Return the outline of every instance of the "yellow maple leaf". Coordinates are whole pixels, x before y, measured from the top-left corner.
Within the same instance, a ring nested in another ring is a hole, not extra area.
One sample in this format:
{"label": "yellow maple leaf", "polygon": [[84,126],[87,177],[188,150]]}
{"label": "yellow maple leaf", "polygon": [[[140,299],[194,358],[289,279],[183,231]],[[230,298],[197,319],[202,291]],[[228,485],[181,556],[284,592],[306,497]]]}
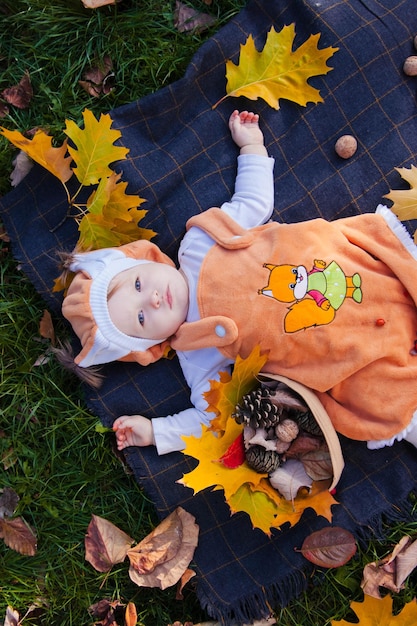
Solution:
{"label": "yellow maple leaf", "polygon": [[[376,598],[365,594],[364,602],[351,602],[351,608],[355,613],[359,620],[359,626],[414,626],[417,622],[417,605],[415,599],[405,605],[399,614],[394,616],[392,613],[392,597],[388,595],[381,599]],[[352,623],[345,620],[332,620],[331,625],[351,626]]]}
{"label": "yellow maple leaf", "polygon": [[[410,189],[400,190],[392,190],[384,196],[393,202],[391,209],[398,217],[401,221],[416,219],[417,217],[417,167],[411,165],[410,169],[406,168],[395,168],[402,178],[410,185]],[[414,235],[414,239],[417,244],[417,230]]]}
{"label": "yellow maple leaf", "polygon": [[226,76],[227,80],[226,91],[227,95],[218,102],[213,108],[228,96],[244,96],[252,100],[262,98],[274,109],[279,110],[279,100],[283,98],[297,103],[305,107],[308,102],[317,103],[323,101],[318,90],[308,84],[308,79],[314,76],[326,74],[333,69],[327,65],[327,60],[339,49],[330,47],[321,49],[317,47],[320,34],[312,35],[298,49],[292,50],[295,36],[295,24],[284,26],[279,33],[272,27],[267,36],[265,46],[261,52],[256,49],[253,37],[250,34],[245,44],[241,45],[239,63],[235,65],[230,59],[226,64]]}
{"label": "yellow maple leaf", "polygon": [[76,165],[73,170],[79,182],[85,186],[96,184],[103,178],[109,177],[113,173],[109,166],[113,162],[125,159],[129,150],[121,146],[115,146],[114,142],[121,137],[121,132],[111,128],[112,120],[109,114],[101,114],[98,121],[90,110],[83,110],[84,128],[80,129],[72,120],[66,120],[66,127],[64,131],[76,147],[68,146],[68,150]]}
{"label": "yellow maple leaf", "polygon": [[256,486],[266,474],[257,473],[245,463],[232,470],[219,461],[229,447],[244,428],[231,418],[228,422],[223,436],[219,436],[211,431],[204,425],[201,437],[187,436],[182,437],[186,445],[183,453],[198,459],[199,463],[195,469],[185,475],[177,482],[191,488],[196,493],[210,487],[224,489],[226,501],[232,497],[243,484],[248,482]]}
{"label": "yellow maple leaf", "polygon": [[71,157],[67,155],[67,140],[59,147],[52,146],[52,137],[42,130],[37,130],[32,139],[26,137],[17,130],[9,130],[0,126],[0,134],[7,138],[11,143],[24,152],[32,159],[46,169],[56,177],[63,183],[67,182],[73,174],[71,167]]}
{"label": "yellow maple leaf", "polygon": [[220,433],[224,431],[228,419],[234,411],[236,406],[243,396],[251,391],[257,384],[256,378],[260,371],[267,361],[267,354],[261,354],[259,346],[255,346],[250,355],[244,359],[238,355],[236,359],[232,376],[224,372],[220,372],[220,381],[211,381],[211,387],[209,391],[204,393],[204,397],[208,404],[207,412],[215,412],[216,416],[211,422],[210,429]]}

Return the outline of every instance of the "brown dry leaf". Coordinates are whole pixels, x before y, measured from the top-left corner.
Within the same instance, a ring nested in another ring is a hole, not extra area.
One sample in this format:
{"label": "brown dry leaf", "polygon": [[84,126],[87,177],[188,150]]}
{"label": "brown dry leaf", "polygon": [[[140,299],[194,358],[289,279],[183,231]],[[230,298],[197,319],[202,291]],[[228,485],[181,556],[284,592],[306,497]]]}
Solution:
{"label": "brown dry leaf", "polygon": [[320,448],[322,441],[321,439],[308,433],[301,432],[292,443],[286,453],[286,458],[300,458],[304,454],[311,452]]}
{"label": "brown dry leaf", "polygon": [[199,33],[210,27],[216,21],[214,17],[208,14],[199,11],[185,4],[179,0],[176,0],[176,4],[174,14],[174,25],[179,32],[186,32],[191,31],[195,33]]}
{"label": "brown dry leaf", "polygon": [[90,606],[88,610],[89,612],[96,621],[94,622],[95,626],[118,626],[115,616],[115,610],[124,606],[117,600],[112,601],[104,599]]}
{"label": "brown dry leaf", "polygon": [[20,618],[19,613],[10,606],[7,606],[5,618],[4,622],[4,626],[19,626],[20,622]]}
{"label": "brown dry leaf", "polygon": [[82,4],[83,4],[85,8],[94,9],[107,5],[114,4],[115,4],[120,0],[82,0]]}
{"label": "brown dry leaf", "polygon": [[417,541],[412,542],[409,536],[404,536],[395,547],[392,553],[380,561],[367,564],[364,569],[361,586],[365,594],[369,595],[376,598],[382,598],[378,587],[384,587],[394,592],[399,592],[404,586],[404,581],[417,565]]}
{"label": "brown dry leaf", "polygon": [[6,517],[11,517],[14,513],[20,499],[17,493],[13,489],[9,487],[5,487],[2,491],[2,495],[0,497],[0,519],[4,519]]}
{"label": "brown dry leaf", "polygon": [[3,225],[0,225],[0,240],[6,242],[6,243],[10,242],[10,238],[5,230]]}
{"label": "brown dry leaf", "polygon": [[93,514],[85,537],[85,558],[95,569],[101,572],[109,572],[114,564],[123,562],[130,547],[135,541],[116,526],[103,518]]}
{"label": "brown dry leaf", "polygon": [[97,61],[84,72],[83,79],[78,82],[88,94],[94,97],[98,97],[101,95],[106,95],[114,89],[115,84],[112,60],[107,54],[102,61]]}
{"label": "brown dry leaf", "polygon": [[354,536],[348,531],[340,527],[328,527],[312,533],[304,541],[300,550],[304,556],[311,562],[319,566],[329,568],[336,568],[341,566],[348,562],[356,552],[356,542]]}
{"label": "brown dry leaf", "polygon": [[25,177],[32,168],[33,166],[33,162],[24,151],[20,150],[17,155],[13,161],[13,169],[10,176],[11,184],[14,187],[18,185]]}
{"label": "brown dry leaf", "polygon": [[52,345],[55,346],[56,341],[55,340],[55,333],[51,315],[48,310],[44,310],[39,326],[39,330],[41,337],[45,338],[50,340]]}
{"label": "brown dry leaf", "polygon": [[176,600],[183,600],[183,592],[182,594],[183,589],[188,582],[196,575],[195,571],[189,568],[187,568],[183,574],[178,582],[176,594]]}
{"label": "brown dry leaf", "polygon": [[28,107],[32,98],[33,94],[29,73],[26,71],[20,82],[16,85],[5,89],[1,94],[2,98],[8,103],[20,109],[24,109]]}
{"label": "brown dry leaf", "polygon": [[9,113],[9,108],[5,102],[0,101],[0,118],[2,118],[6,117]]}
{"label": "brown dry leaf", "polygon": [[36,536],[33,530],[22,517],[17,517],[13,519],[4,519],[0,520],[0,536],[8,547],[25,556],[34,556],[37,548],[37,541]]}
{"label": "brown dry leaf", "polygon": [[318,449],[308,452],[300,457],[300,461],[301,461],[307,474],[314,480],[325,480],[333,477],[333,469],[329,450],[327,445],[324,441]]}
{"label": "brown dry leaf", "polygon": [[127,553],[130,560],[129,576],[133,582],[140,586],[165,588],[174,585],[180,578],[187,568],[192,558],[198,542],[199,528],[193,516],[182,508],[178,508],[166,518],[141,542]]}
{"label": "brown dry leaf", "polygon": [[125,615],[125,626],[136,626],[137,622],[137,612],[135,604],[133,602],[129,602],[126,608]]}

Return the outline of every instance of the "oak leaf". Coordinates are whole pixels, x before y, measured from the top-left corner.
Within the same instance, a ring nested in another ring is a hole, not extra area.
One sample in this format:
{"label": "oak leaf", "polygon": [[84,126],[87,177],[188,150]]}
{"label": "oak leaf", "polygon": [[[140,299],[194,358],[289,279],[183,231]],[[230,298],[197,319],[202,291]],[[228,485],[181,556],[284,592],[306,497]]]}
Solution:
{"label": "oak leaf", "polygon": [[239,63],[235,64],[230,60],[226,62],[227,95],[214,106],[229,96],[237,97],[244,96],[251,100],[264,99],[272,108],[279,110],[279,99],[286,99],[306,107],[308,102],[317,103],[323,101],[318,90],[308,84],[308,80],[314,76],[326,74],[333,69],[327,65],[327,61],[339,49],[331,47],[320,49],[317,46],[321,34],[312,35],[301,45],[297,49],[293,50],[295,34],[295,24],[285,25],[279,33],[272,27],[267,36],[264,48],[260,51],[256,50],[254,38],[250,34],[245,44],[241,45]]}
{"label": "oak leaf", "polygon": [[353,557],[356,552],[356,542],[354,536],[348,531],[340,527],[326,527],[309,535],[304,540],[300,551],[306,559],[318,566],[328,568],[336,568],[345,564]]}
{"label": "oak leaf", "polygon": [[220,381],[211,381],[211,386],[209,391],[204,393],[204,397],[208,404],[207,411],[215,413],[216,417],[211,420],[210,429],[220,433],[224,431],[227,422],[230,416],[235,410],[236,406],[243,396],[253,390],[257,384],[256,376],[257,376],[267,361],[268,354],[261,354],[259,346],[255,346],[250,355],[244,359],[239,356],[237,356],[232,375],[225,372],[220,372]]}
{"label": "oak leaf", "polygon": [[67,182],[73,174],[71,167],[71,157],[67,156],[67,141],[66,139],[60,147],[54,147],[52,144],[52,137],[40,129],[36,131],[32,139],[26,137],[18,131],[0,127],[0,133],[8,139],[13,145],[22,150],[32,159],[50,172],[55,176],[63,183]]}
{"label": "oak leaf", "polygon": [[79,221],[78,229],[80,234],[77,246],[78,251],[84,251],[106,247],[113,247],[141,239],[151,239],[156,233],[152,230],[139,227],[138,222],[146,215],[147,211],[137,208],[145,201],[138,196],[126,193],[127,182],[120,182],[121,174],[112,173],[108,178],[101,179],[97,188],[91,195],[87,202],[87,210]]}
{"label": "oak leaf", "polygon": [[[410,169],[406,168],[395,168],[402,178],[409,184],[410,188],[401,190],[392,190],[384,196],[393,202],[391,209],[398,217],[402,221],[417,219],[417,166],[411,165]],[[417,244],[417,230],[414,234],[414,240]]]}
{"label": "oak leaf", "polygon": [[73,170],[79,182],[85,186],[96,184],[102,179],[111,175],[110,163],[125,159],[129,150],[122,146],[115,146],[114,142],[121,138],[121,132],[111,128],[112,120],[109,114],[101,114],[98,121],[90,110],[86,109],[83,112],[84,128],[82,129],[71,120],[66,120],[65,134],[71,139],[75,147],[68,145],[68,150],[75,164]]}
{"label": "oak leaf", "polygon": [[159,524],[147,537],[134,547],[128,550],[127,554],[130,561],[129,575],[132,581],[140,586],[151,587],[157,587],[164,589],[177,583],[188,567],[198,542],[199,527],[195,522],[195,518],[181,507],[177,507],[174,511]]}
{"label": "oak leaf", "polygon": [[[359,621],[359,626],[414,626],[417,622],[417,605],[415,599],[405,605],[399,614],[394,616],[392,613],[392,606],[393,602],[391,596],[388,595],[381,599],[377,599],[365,594],[364,602],[351,602],[350,608],[354,611]],[[351,626],[352,622],[348,622],[345,620],[332,620],[331,626],[341,625],[339,626]]]}
{"label": "oak leaf", "polygon": [[85,538],[85,558],[97,571],[104,572],[110,571],[114,564],[123,562],[130,547],[135,541],[116,526],[107,520],[97,515],[92,515]]}

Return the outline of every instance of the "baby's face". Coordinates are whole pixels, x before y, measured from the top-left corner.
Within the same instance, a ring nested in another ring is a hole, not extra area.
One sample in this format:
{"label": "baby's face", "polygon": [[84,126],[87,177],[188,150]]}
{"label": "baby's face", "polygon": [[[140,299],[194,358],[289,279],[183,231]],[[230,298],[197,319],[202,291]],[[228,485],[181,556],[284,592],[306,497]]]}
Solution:
{"label": "baby's face", "polygon": [[109,288],[108,310],[111,318],[116,327],[126,335],[148,339],[165,339],[172,335],[186,319],[189,304],[188,285],[182,273],[175,268],[162,263],[151,262],[133,267],[117,274],[110,283]]}

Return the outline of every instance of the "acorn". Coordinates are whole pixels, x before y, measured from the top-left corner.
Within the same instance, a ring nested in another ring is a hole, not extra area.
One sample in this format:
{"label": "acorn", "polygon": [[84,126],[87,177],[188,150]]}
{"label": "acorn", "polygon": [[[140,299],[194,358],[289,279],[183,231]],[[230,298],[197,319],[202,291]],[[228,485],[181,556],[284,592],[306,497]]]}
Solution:
{"label": "acorn", "polygon": [[357,149],[357,141],[355,137],[351,135],[343,135],[337,140],[335,146],[335,150],[338,156],[344,159],[348,159],[354,155]]}
{"label": "acorn", "polygon": [[260,473],[271,473],[280,466],[281,458],[278,453],[271,450],[266,450],[263,446],[255,445],[249,448],[246,452],[246,460],[249,466],[257,472]]}
{"label": "acorn", "polygon": [[411,76],[417,76],[417,55],[415,55],[407,57],[403,65],[403,70],[406,75]]}

